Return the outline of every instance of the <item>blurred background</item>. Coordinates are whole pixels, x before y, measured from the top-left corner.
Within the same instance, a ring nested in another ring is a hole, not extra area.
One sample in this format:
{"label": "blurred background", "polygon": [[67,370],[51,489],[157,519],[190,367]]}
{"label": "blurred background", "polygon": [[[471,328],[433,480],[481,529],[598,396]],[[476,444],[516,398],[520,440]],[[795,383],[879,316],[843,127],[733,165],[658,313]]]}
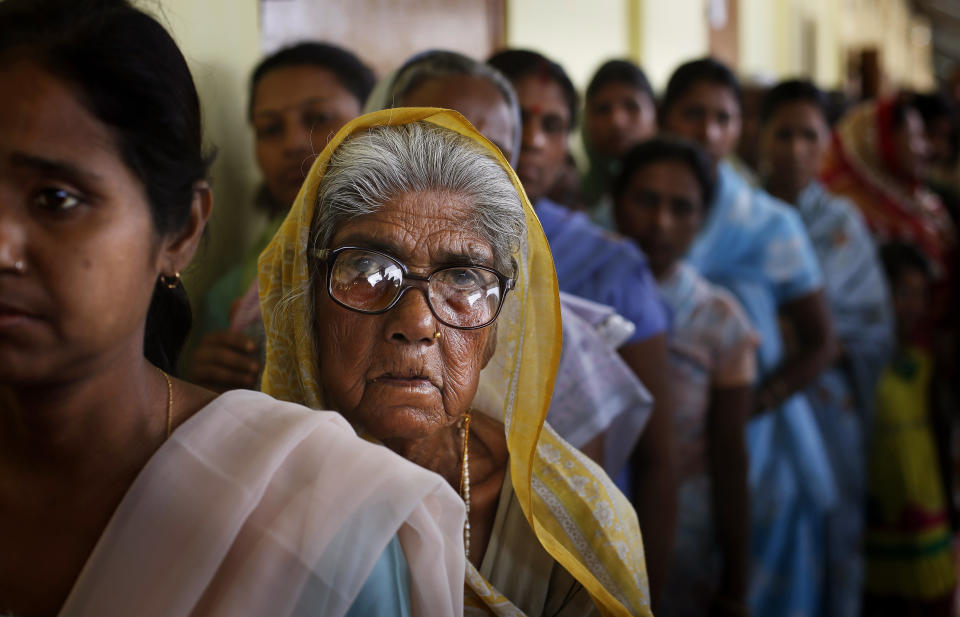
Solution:
{"label": "blurred background", "polygon": [[905,88],[928,91],[939,86],[949,91],[955,80],[954,67],[960,56],[960,0],[203,0],[152,0],[159,17],[169,25],[192,67],[202,96],[209,142],[219,151],[212,175],[217,204],[206,249],[187,276],[192,298],[200,298],[210,283],[237,260],[258,226],[252,195],[260,180],[253,159],[252,132],[237,129],[246,125],[249,73],[261,55],[293,42],[308,39],[331,41],[350,49],[375,68],[381,78],[415,52],[432,48],[454,49],[480,59],[505,46],[535,49],[563,64],[581,90],[594,70],[605,60],[622,56],[637,61],[646,71],[656,89],[661,89],[672,70],[685,60],[712,53],[735,68],[746,83],[770,83],[789,76],[808,76],[824,89],[843,92],[852,100]]}

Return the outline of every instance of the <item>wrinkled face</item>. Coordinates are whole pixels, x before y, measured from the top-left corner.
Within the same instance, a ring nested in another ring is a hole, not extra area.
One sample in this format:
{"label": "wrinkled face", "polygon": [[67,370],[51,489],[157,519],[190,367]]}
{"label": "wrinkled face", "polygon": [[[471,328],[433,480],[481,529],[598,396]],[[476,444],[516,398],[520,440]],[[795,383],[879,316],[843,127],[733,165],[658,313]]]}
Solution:
{"label": "wrinkled face", "polygon": [[425,81],[407,94],[400,103],[404,106],[415,107],[437,107],[455,110],[462,114],[478,131],[499,148],[508,161],[512,161],[516,126],[510,107],[499,90],[489,81],[474,76],[462,75],[449,75]]}
{"label": "wrinkled face", "polygon": [[901,125],[894,130],[893,137],[894,154],[899,171],[911,180],[918,181],[924,178],[930,151],[922,118],[916,110],[908,109]]}
{"label": "wrinkled face", "polygon": [[636,240],[650,261],[650,269],[658,279],[666,274],[687,252],[703,222],[704,210],[703,198],[697,178],[688,166],[678,161],[667,160],[649,164],[635,171],[616,205],[617,226],[623,234]]}
{"label": "wrinkled face", "polygon": [[521,108],[522,122],[522,141],[517,173],[530,199],[534,203],[554,186],[564,168],[568,146],[567,139],[572,119],[561,86],[554,81],[537,75],[530,75],[514,82]]}
{"label": "wrinkled face", "polygon": [[598,152],[606,156],[617,157],[621,156],[634,145],[651,137],[656,131],[656,109],[654,103],[646,93],[624,82],[612,82],[602,87],[587,100],[584,121],[590,145]]}
{"label": "wrinkled face", "polygon": [[[315,282],[316,332],[322,385],[326,403],[382,441],[419,439],[456,422],[470,407],[478,386],[480,373],[495,350],[495,328],[491,326],[477,330],[459,330],[442,325],[436,320],[421,289],[409,289],[389,312],[377,315],[361,314],[342,307],[329,297],[325,279]],[[441,266],[466,263],[494,267],[492,245],[462,223],[471,216],[472,205],[459,195],[435,192],[405,193],[384,204],[379,212],[350,221],[338,229],[329,248],[348,245],[374,249],[390,254],[405,264],[412,274],[427,275]]]}
{"label": "wrinkled face", "polygon": [[765,124],[761,133],[762,169],[764,177],[772,184],[786,188],[793,192],[800,191],[816,178],[824,155],[829,144],[829,129],[821,111],[815,104],[802,101],[794,101],[779,106]]}
{"label": "wrinkled face", "polygon": [[649,164],[640,168],[634,173],[616,204],[615,216],[619,230],[636,241],[648,257],[651,270],[657,278],[667,275],[671,269],[687,252],[703,222],[705,208],[699,183],[691,169],[681,162],[666,160]]}
{"label": "wrinkled face", "polygon": [[340,82],[332,72],[313,66],[287,66],[272,70],[261,77],[254,90],[251,118],[255,134],[257,160],[267,188],[277,204],[285,208],[292,204],[316,155],[323,150],[328,140],[346,123],[361,113],[361,104]]}
{"label": "wrinkled face", "polygon": [[740,133],[741,120],[740,107],[734,92],[724,85],[707,82],[700,82],[695,84],[666,110],[664,121],[664,129],[668,132],[696,142],[717,162],[729,155],[735,147]]}
{"label": "wrinkled face", "polygon": [[0,150],[0,384],[40,384],[73,379],[96,370],[113,358],[142,355],[145,318],[158,275],[173,272],[161,249],[143,186],[121,159],[112,132],[81,105],[71,87],[31,63],[17,62],[0,66]]}

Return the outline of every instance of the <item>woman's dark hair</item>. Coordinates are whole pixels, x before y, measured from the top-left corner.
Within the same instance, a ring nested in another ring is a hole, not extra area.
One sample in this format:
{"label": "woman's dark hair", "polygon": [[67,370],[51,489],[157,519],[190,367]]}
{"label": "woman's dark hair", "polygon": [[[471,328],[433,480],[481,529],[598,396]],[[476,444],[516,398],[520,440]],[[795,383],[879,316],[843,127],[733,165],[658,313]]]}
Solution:
{"label": "woman's dark hair", "polygon": [[[157,232],[163,235],[177,232],[188,223],[196,183],[206,177],[210,159],[203,151],[199,97],[185,59],[168,33],[156,20],[122,0],[3,0],[0,4],[0,61],[31,61],[72,86],[80,102],[113,133],[121,158],[143,185]],[[144,349],[147,359],[167,371],[173,371],[192,321],[189,301],[181,284],[172,290],[158,282],[148,311]]]}
{"label": "woman's dark hair", "polygon": [[584,96],[588,101],[602,88],[612,83],[622,83],[640,91],[649,97],[651,101],[655,101],[655,95],[647,77],[642,69],[630,60],[614,59],[606,62],[598,69],[589,82]]}
{"label": "woman's dark hair", "polygon": [[509,49],[495,53],[488,59],[487,63],[497,69],[514,83],[528,76],[533,75],[554,81],[561,89],[570,114],[570,123],[568,128],[571,132],[575,128],[578,119],[579,99],[576,89],[569,77],[562,67],[539,53],[529,50]]}
{"label": "woman's dark hair", "polygon": [[828,123],[828,108],[825,96],[813,83],[807,80],[794,79],[781,82],[767,92],[762,100],[760,112],[761,124],[766,124],[773,116],[780,107],[786,104],[799,102],[813,105],[821,114],[825,123]]}
{"label": "woman's dark hair", "polygon": [[902,91],[897,93],[892,102],[890,110],[890,114],[891,128],[895,130],[903,127],[906,122],[907,114],[912,111],[920,115],[921,119],[925,120],[918,107],[916,101],[916,96],[913,92],[907,91]]}
{"label": "woman's dark hair", "polygon": [[914,98],[914,106],[920,114],[928,128],[933,126],[936,121],[943,119],[948,120],[950,126],[947,137],[949,141],[952,155],[950,163],[955,165],[957,157],[960,152],[960,128],[956,108],[944,94],[937,92],[916,94]]}
{"label": "woman's dark hair", "polygon": [[698,84],[704,82],[724,87],[730,90],[739,104],[741,100],[741,88],[739,82],[731,69],[720,61],[709,57],[687,62],[676,69],[670,78],[663,97],[662,108],[664,114],[681,98],[691,89]]}
{"label": "woman's dark hair", "polygon": [[934,272],[930,262],[920,249],[913,244],[902,242],[891,242],[881,246],[879,251],[880,259],[888,280],[892,285],[904,271],[908,270],[920,272],[928,279],[933,280]]}
{"label": "woman's dark hair", "polygon": [[612,192],[615,203],[619,201],[634,175],[641,169],[649,165],[664,162],[676,162],[687,166],[697,180],[705,210],[710,207],[714,195],[716,183],[713,168],[708,156],[699,146],[687,140],[673,137],[656,137],[640,143],[627,152],[621,160],[621,171],[613,183]]}
{"label": "woman's dark hair", "polygon": [[376,83],[373,71],[356,56],[347,50],[330,44],[317,42],[302,42],[292,46],[284,48],[264,58],[255,68],[251,76],[249,93],[248,116],[252,118],[253,102],[256,87],[262,77],[273,70],[294,66],[310,66],[326,70],[332,73],[344,88],[354,96],[362,108]]}

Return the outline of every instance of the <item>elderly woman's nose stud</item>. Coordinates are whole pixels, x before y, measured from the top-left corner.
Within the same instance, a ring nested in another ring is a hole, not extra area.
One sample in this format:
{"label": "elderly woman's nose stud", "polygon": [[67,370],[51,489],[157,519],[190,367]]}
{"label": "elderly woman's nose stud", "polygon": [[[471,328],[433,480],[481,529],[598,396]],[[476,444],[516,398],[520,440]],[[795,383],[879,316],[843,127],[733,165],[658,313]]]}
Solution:
{"label": "elderly woman's nose stud", "polygon": [[436,339],[440,339],[442,336],[442,332],[438,330],[434,333],[433,337]]}

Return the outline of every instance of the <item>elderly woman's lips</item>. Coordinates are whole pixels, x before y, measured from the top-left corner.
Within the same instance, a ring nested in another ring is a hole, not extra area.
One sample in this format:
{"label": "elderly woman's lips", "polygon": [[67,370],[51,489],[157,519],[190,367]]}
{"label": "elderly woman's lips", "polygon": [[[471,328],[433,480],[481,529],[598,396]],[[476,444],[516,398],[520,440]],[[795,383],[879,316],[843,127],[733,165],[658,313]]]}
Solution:
{"label": "elderly woman's lips", "polygon": [[420,388],[433,388],[434,384],[429,377],[421,375],[397,375],[388,373],[380,376],[372,380],[374,383],[387,386],[419,389]]}

